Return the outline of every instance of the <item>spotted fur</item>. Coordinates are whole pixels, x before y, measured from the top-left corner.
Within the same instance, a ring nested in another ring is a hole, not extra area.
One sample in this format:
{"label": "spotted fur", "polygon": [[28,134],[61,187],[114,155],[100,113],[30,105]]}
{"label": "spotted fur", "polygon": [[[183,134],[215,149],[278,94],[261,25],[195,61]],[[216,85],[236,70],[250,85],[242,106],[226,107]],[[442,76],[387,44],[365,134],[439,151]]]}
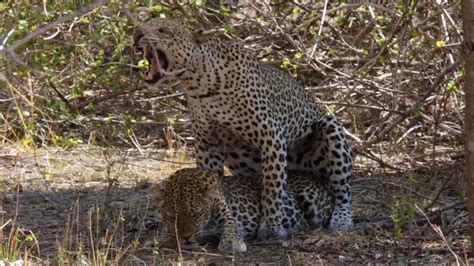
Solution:
{"label": "spotted fur", "polygon": [[[262,186],[261,177],[247,177],[221,176],[214,172],[201,168],[189,168],[179,170],[153,189],[159,210],[171,234],[176,235],[182,244],[192,244],[197,242],[202,233],[210,232],[219,232],[221,236],[219,250],[227,252],[246,252],[245,240],[256,236],[261,217],[261,204]],[[295,208],[284,210],[288,215],[282,222],[282,226],[289,232],[294,232],[306,229],[312,229],[326,225],[329,221],[333,207],[333,199],[327,189],[322,185],[318,183],[307,173],[296,171],[289,171],[288,192],[284,200],[289,202]]]}
{"label": "spotted fur", "polygon": [[266,238],[276,235],[284,235],[288,233],[282,222],[289,214],[284,211],[292,208],[284,200],[287,195],[287,170],[292,169],[312,172],[315,179],[319,177],[328,181],[331,192],[335,199],[335,207],[330,224],[331,228],[349,229],[352,225],[351,196],[351,179],[353,167],[352,152],[346,139],[342,125],[333,117],[323,113],[304,89],[294,78],[282,71],[259,62],[253,53],[239,44],[229,42],[200,31],[195,31],[183,21],[175,19],[153,19],[135,30],[133,37],[135,47],[143,49],[152,66],[145,76],[145,81],[154,87],[165,79],[172,79],[180,82],[187,92],[189,109],[196,141],[197,162],[199,166],[222,173],[224,164],[236,175],[245,176],[263,174],[261,202],[263,216],[260,221],[259,238]]}

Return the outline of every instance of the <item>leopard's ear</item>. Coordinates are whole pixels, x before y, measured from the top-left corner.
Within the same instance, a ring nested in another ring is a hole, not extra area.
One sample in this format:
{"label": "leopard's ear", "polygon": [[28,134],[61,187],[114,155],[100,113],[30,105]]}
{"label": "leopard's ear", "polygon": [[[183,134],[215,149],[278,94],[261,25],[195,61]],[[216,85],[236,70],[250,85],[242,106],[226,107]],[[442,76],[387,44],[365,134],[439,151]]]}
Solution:
{"label": "leopard's ear", "polygon": [[196,43],[200,45],[201,44],[206,42],[212,38],[215,34],[218,31],[214,30],[205,30],[201,29],[193,32],[193,38]]}
{"label": "leopard's ear", "polygon": [[159,183],[159,184],[152,188],[152,191],[154,195],[154,197],[159,207],[160,206],[163,204],[163,203],[165,199],[166,183],[167,182],[163,181]]}
{"label": "leopard's ear", "polygon": [[218,195],[219,194],[218,189],[218,184],[216,183],[214,183],[206,189],[203,194],[204,199],[209,203],[213,202],[214,200]]}

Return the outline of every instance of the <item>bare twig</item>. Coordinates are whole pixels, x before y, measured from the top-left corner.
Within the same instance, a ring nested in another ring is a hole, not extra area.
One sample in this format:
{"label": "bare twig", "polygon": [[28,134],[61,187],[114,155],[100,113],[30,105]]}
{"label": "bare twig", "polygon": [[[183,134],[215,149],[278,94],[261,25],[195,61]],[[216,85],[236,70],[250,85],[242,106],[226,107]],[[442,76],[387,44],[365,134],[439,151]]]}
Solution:
{"label": "bare twig", "polygon": [[71,112],[77,112],[77,107],[70,104],[70,103],[62,94],[50,80],[49,82],[48,82],[51,88],[55,91],[58,96],[66,105]]}
{"label": "bare twig", "polygon": [[363,144],[362,146],[357,148],[358,151],[364,150],[381,139],[390,131],[405,119],[414,113],[414,112],[422,102],[423,102],[438,88],[445,76],[455,70],[460,62],[460,60],[458,57],[455,62],[443,70],[436,78],[433,83],[429,86],[427,90],[416,102],[408,111],[401,115],[397,118],[391,123],[382,130],[372,139]]}
{"label": "bare twig", "polygon": [[437,202],[439,198],[449,182],[453,179],[453,177],[449,177],[444,179],[442,184],[437,190],[431,200],[424,208],[425,211],[427,211],[434,206]]}
{"label": "bare twig", "polygon": [[96,8],[100,7],[106,4],[109,0],[99,0],[91,4],[78,10],[63,16],[56,20],[28,34],[21,39],[10,45],[6,47],[0,47],[0,52],[11,54],[15,52],[15,50],[37,36],[42,34],[49,30],[54,28],[67,21],[90,12]]}
{"label": "bare twig", "polygon": [[422,214],[433,230],[438,234],[445,244],[451,253],[455,257],[457,266],[462,265],[463,265],[462,261],[459,255],[458,255],[452,250],[451,246],[444,235],[440,227],[436,225],[432,224],[429,218],[425,212],[415,204],[415,208]]}
{"label": "bare twig", "polygon": [[96,97],[91,98],[83,101],[73,106],[75,109],[80,110],[90,104],[96,104],[110,99],[115,98],[118,96],[135,92],[141,90],[146,89],[146,87],[136,87],[129,90],[125,90],[113,92],[108,94]]}
{"label": "bare twig", "polygon": [[[375,226],[379,226],[385,228],[393,227],[394,225],[393,219],[389,218],[380,220],[368,223],[362,223],[355,226],[354,230],[363,230],[369,227]],[[465,205],[466,205],[466,201],[459,201],[461,202],[457,202],[450,204],[449,204],[441,208],[428,212],[425,213],[427,217],[433,217],[441,213],[452,209],[458,207]],[[402,226],[406,226],[409,224],[417,224],[426,220],[426,216],[419,216],[414,218],[403,222],[399,225]]]}
{"label": "bare twig", "polygon": [[[318,31],[318,35],[316,36],[320,37],[321,35],[327,10],[328,0],[325,0],[324,3],[323,12],[321,18],[320,26]],[[311,58],[315,56],[314,55],[316,51],[319,42],[319,38],[314,45],[311,51],[310,56]]]}

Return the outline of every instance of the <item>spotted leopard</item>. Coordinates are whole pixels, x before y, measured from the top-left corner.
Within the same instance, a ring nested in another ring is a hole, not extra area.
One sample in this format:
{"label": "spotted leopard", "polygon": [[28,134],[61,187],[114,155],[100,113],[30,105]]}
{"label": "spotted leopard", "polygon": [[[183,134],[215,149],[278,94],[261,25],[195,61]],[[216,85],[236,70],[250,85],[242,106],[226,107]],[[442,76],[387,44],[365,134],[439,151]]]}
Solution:
{"label": "spotted leopard", "polygon": [[283,226],[284,219],[292,215],[284,212],[292,202],[285,202],[288,181],[287,174],[288,169],[302,170],[312,172],[315,179],[320,178],[327,180],[332,194],[335,199],[335,206],[330,223],[330,228],[341,229],[348,229],[352,227],[351,193],[351,180],[353,168],[352,152],[346,139],[343,127],[335,118],[322,112],[311,97],[295,79],[283,71],[261,63],[251,51],[242,46],[201,30],[195,30],[185,22],[179,19],[156,19],[150,20],[135,30],[133,36],[134,47],[141,50],[150,63],[150,67],[143,75],[145,82],[152,86],[157,86],[164,80],[169,79],[180,82],[187,92],[189,112],[192,118],[198,166],[222,173],[225,164],[234,175],[245,176],[262,174],[263,189],[261,197],[262,217],[259,227],[259,237],[264,239],[276,235],[285,236],[288,232]]}
{"label": "spotted leopard", "polygon": [[[255,238],[261,217],[261,194],[263,187],[259,177],[245,177],[223,176],[209,170],[201,168],[188,168],[179,170],[163,181],[153,189],[159,212],[163,218],[170,234],[178,238],[182,246],[188,246],[196,244],[203,233],[210,232],[217,232],[221,235],[218,249],[225,252],[243,252],[247,249],[244,240]],[[314,182],[314,178],[306,173],[298,171],[289,171],[288,192],[283,201],[291,201],[296,208],[285,210],[288,215],[282,222],[282,226],[291,233],[307,229],[312,229],[327,225],[333,209],[333,199],[324,185]]]}

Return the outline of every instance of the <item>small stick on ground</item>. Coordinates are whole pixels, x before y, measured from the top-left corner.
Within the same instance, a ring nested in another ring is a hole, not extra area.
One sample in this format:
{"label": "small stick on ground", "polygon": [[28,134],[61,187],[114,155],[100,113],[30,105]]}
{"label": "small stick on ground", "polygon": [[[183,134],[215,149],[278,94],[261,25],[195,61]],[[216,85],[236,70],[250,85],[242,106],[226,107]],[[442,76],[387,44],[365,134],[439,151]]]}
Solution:
{"label": "small stick on ground", "polygon": [[456,264],[458,265],[462,265],[463,264],[459,255],[456,254],[452,249],[450,245],[446,239],[440,227],[437,225],[432,224],[429,218],[421,208],[419,208],[415,203],[415,207],[425,218],[434,231],[439,235],[445,244],[448,248],[451,253],[452,253],[456,260]]}

